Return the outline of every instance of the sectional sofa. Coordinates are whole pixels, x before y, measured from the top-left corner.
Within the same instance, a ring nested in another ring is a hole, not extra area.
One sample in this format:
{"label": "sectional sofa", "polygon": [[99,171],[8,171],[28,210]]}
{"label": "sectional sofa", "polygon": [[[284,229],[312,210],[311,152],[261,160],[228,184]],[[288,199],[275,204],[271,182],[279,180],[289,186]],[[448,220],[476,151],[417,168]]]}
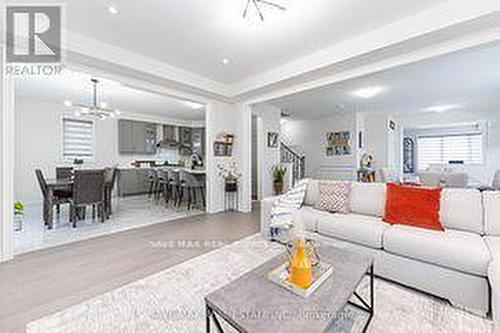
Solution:
{"label": "sectional sofa", "polygon": [[[333,214],[313,208],[319,199],[318,180],[309,180],[305,201],[301,209],[294,214],[295,229],[303,231],[326,243],[369,254],[375,258],[375,272],[379,276],[449,300],[453,305],[484,316],[488,314],[492,304],[492,313],[495,320],[500,320],[500,192],[483,192],[473,189],[444,189],[441,196],[440,215],[445,231],[435,231],[399,225],[389,225],[383,221],[386,196],[386,185],[379,183],[351,183],[349,214]],[[269,237],[268,223],[275,197],[263,199],[261,210],[261,225],[264,236]]]}

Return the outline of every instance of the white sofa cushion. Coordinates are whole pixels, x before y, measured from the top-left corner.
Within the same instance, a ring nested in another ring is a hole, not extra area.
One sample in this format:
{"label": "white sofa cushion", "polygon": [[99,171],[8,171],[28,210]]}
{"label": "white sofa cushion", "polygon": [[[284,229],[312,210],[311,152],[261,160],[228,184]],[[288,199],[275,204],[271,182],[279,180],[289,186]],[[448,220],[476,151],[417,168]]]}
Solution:
{"label": "white sofa cushion", "polygon": [[305,205],[313,206],[317,205],[316,204],[319,200],[319,187],[318,185],[319,181],[315,179],[308,179],[308,185],[304,202]]}
{"label": "white sofa cushion", "polygon": [[483,222],[483,213],[481,193],[477,190],[473,189],[443,189],[441,200],[440,214],[441,220],[445,229],[453,229],[473,232],[481,235],[484,231]]}
{"label": "white sofa cushion", "polygon": [[500,260],[496,260],[491,263],[489,267],[488,276],[491,287],[492,312],[492,316],[494,321],[494,333],[500,333]]}
{"label": "white sofa cushion", "polygon": [[382,249],[382,244],[383,234],[386,229],[389,228],[389,224],[385,223],[379,218],[364,215],[350,214],[330,214],[330,216],[325,216],[317,220],[317,232],[324,235],[348,241],[377,249]]}
{"label": "white sofa cushion", "polygon": [[488,235],[500,236],[500,191],[484,191],[483,194],[484,216],[485,234]]}
{"label": "white sofa cushion", "polygon": [[298,230],[303,230],[313,232],[317,231],[317,221],[321,218],[329,216],[333,214],[328,212],[318,210],[313,207],[309,206],[304,206],[294,215],[294,219],[295,225]]}
{"label": "white sofa cushion", "polygon": [[472,274],[483,276],[487,276],[487,271],[490,258],[489,251],[483,239],[480,235],[473,233],[448,229],[444,232],[412,227],[408,226],[394,225],[385,231],[383,239],[384,248],[387,252],[413,259]]}
{"label": "white sofa cushion", "polygon": [[492,261],[498,261],[500,265],[500,236],[488,236],[483,238],[485,239],[488,248],[490,251],[490,253]]}
{"label": "white sofa cushion", "polygon": [[351,188],[350,198],[351,212],[358,214],[382,217],[384,216],[386,199],[386,184],[380,183],[367,183],[353,182]]}

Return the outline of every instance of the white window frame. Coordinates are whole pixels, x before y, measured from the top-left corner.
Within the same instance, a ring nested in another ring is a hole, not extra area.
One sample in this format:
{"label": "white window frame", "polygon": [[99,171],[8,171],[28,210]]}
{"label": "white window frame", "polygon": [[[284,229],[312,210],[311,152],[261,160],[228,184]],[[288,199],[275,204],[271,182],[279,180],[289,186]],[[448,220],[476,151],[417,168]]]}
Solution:
{"label": "white window frame", "polygon": [[64,153],[65,151],[65,145],[64,141],[65,131],[64,120],[76,121],[83,121],[87,122],[92,123],[92,157],[81,157],[81,159],[87,162],[92,162],[95,160],[96,146],[96,125],[94,119],[88,119],[69,116],[65,115],[61,117],[61,157],[63,162],[69,163],[73,163],[74,158],[66,157]]}
{"label": "white window frame", "polygon": [[[475,136],[481,136],[481,158],[480,162],[476,163],[468,163],[464,161],[464,166],[484,166],[485,164],[486,153],[487,147],[485,143],[486,141],[486,135],[485,131],[478,131],[476,132],[452,133],[435,134],[431,134],[417,135],[416,138],[417,140],[415,149],[416,151],[416,161],[418,171],[422,171],[425,170],[420,167],[421,163],[420,152],[420,144],[419,140],[426,138],[437,138],[452,137]],[[447,162],[443,162],[442,165],[452,165]]]}

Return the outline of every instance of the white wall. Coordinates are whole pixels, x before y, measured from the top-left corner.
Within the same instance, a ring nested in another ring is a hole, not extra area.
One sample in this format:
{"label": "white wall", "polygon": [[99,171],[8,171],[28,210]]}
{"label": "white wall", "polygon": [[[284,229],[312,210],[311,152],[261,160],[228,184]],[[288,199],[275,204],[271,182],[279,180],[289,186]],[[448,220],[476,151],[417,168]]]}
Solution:
{"label": "white wall", "polygon": [[[366,114],[364,117],[364,129],[365,143],[363,151],[370,154],[374,157],[373,166],[376,169],[385,168],[389,168],[397,170],[401,170],[401,125],[398,120],[391,116],[380,114]],[[389,127],[389,122],[392,118],[396,124],[396,129],[392,131]]]}
{"label": "white wall", "polygon": [[404,127],[434,126],[466,123],[481,122],[486,122],[487,126],[484,140],[485,140],[484,150],[485,161],[484,165],[478,166],[464,166],[471,178],[471,181],[483,184],[490,184],[493,178],[495,171],[500,168],[500,110],[476,110],[472,111],[464,110],[455,110],[441,113],[431,113],[429,112],[411,115],[400,115],[395,119]]}
{"label": "white wall", "polygon": [[257,146],[258,157],[257,166],[259,171],[258,174],[258,189],[259,199],[274,195],[272,171],[273,167],[280,164],[280,147],[274,148],[267,147],[267,136],[269,132],[274,132],[281,133],[281,127],[280,121],[281,117],[281,111],[279,108],[269,105],[261,104],[252,107],[252,113],[258,117],[257,122]]}
{"label": "white wall", "polygon": [[[306,158],[306,176],[323,179],[340,179],[351,180],[355,179],[358,166],[358,133],[363,124],[357,113],[347,112],[343,114],[336,114],[331,117],[327,118],[303,120],[296,120],[290,119],[281,126],[283,141],[304,154]],[[352,154],[343,156],[326,156],[326,132],[349,131],[351,136],[351,142]]]}
{"label": "white wall", "polygon": [[[15,105],[15,185],[15,199],[30,203],[40,202],[42,198],[40,189],[35,177],[34,170],[39,167],[47,178],[55,177],[55,167],[72,163],[62,158],[62,116],[73,116],[73,113],[57,103],[43,102],[21,98],[16,98]],[[156,155],[133,155],[127,154],[123,155],[118,153],[118,120],[110,118],[104,121],[95,121],[95,140],[94,159],[88,165],[99,167],[118,165],[124,167],[130,166],[130,162],[139,159],[152,160],[156,159],[160,160],[165,159],[175,160],[179,158],[177,150],[162,150]],[[169,123],[186,126],[192,125],[192,123],[184,121],[138,114],[124,114],[122,118],[127,118],[162,123]],[[159,126],[158,138],[161,138],[161,126]]]}
{"label": "white wall", "polygon": [[[240,181],[239,188],[239,211],[248,212],[251,210],[251,109],[242,105],[236,104],[230,104],[215,101],[208,103],[206,110],[206,125],[207,147],[206,163],[207,175],[207,211],[210,213],[216,213],[224,210],[224,181],[218,176],[217,165],[235,163],[237,168],[243,175]],[[217,137],[222,132],[233,134],[235,135],[235,142],[233,148],[233,153],[231,157],[214,157],[213,143]]]}

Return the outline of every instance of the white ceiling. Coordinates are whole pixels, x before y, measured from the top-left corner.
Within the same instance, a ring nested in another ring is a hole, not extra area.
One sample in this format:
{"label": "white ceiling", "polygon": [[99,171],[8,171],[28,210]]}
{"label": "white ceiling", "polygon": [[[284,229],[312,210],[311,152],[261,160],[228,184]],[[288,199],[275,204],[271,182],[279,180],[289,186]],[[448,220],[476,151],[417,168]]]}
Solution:
{"label": "white ceiling", "polygon": [[[422,109],[436,105],[444,105],[455,104],[462,105],[461,109],[473,110],[484,109],[500,109],[500,42],[479,47],[395,68],[370,75],[333,84],[266,102],[287,111],[296,118],[320,118],[340,112],[355,112],[396,114],[418,112],[423,112]],[[383,92],[371,99],[362,99],[352,95],[352,92],[369,86],[380,86],[384,88]]]}
{"label": "white ceiling", "polygon": [[[234,83],[265,72],[285,63],[302,57],[358,35],[386,25],[444,2],[444,0],[384,0],[380,1],[360,0],[275,0],[290,7],[287,12],[271,11],[266,14],[267,21],[262,25],[250,25],[241,18],[245,0],[150,0],[146,1],[130,0],[62,0],[57,2],[66,4],[67,28],[82,35],[130,50],[224,83]],[[46,3],[46,0],[14,0],[13,3]],[[116,16],[107,11],[108,5],[113,5],[120,11]],[[222,58],[231,59],[228,65],[222,65]]]}
{"label": "white ceiling", "polygon": [[[100,83],[98,87],[101,102],[106,102],[109,108],[118,109],[124,113],[143,114],[190,121],[204,120],[204,108],[193,109],[188,102],[161,95],[139,90],[124,86],[117,82],[103,79],[99,79]],[[40,76],[26,77],[17,77],[15,81],[16,94],[20,97],[49,102],[59,103],[62,107],[65,100],[70,100],[75,105],[79,104],[92,105],[93,87],[90,81],[90,75],[65,70],[62,75],[44,77]]]}

